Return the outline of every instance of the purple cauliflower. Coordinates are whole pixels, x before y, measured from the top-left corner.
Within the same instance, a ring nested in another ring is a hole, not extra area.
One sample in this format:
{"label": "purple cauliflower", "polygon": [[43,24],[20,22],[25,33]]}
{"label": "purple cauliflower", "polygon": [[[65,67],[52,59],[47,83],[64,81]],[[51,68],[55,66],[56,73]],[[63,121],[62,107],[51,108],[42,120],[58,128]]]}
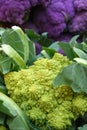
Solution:
{"label": "purple cauliflower", "polygon": [[75,15],[73,4],[73,0],[65,0],[67,1],[61,0],[51,0],[50,4],[47,7],[47,8],[38,7],[34,9],[32,16],[33,14],[33,22],[38,28],[40,33],[44,32],[48,32],[48,36],[55,39],[57,37],[66,29],[68,21]]}
{"label": "purple cauliflower", "polygon": [[84,12],[85,11],[77,13],[77,16],[76,14],[73,20],[72,18],[72,22],[71,20],[69,27],[69,31],[73,33],[74,32],[82,33],[87,31],[87,12],[86,11]]}
{"label": "purple cauliflower", "polygon": [[74,5],[75,9],[79,12],[79,11],[83,11],[83,10],[87,11],[87,0],[74,0]]}
{"label": "purple cauliflower", "polygon": [[7,22],[19,25],[22,25],[25,21],[26,14],[28,16],[29,16],[31,8],[37,5],[43,4],[42,5],[43,7],[47,6],[47,5],[49,2],[49,0],[0,0],[0,22]]}
{"label": "purple cauliflower", "polygon": [[31,7],[34,7],[38,5],[42,5],[42,7],[46,7],[50,2],[50,0],[27,0],[30,1],[31,5]]}
{"label": "purple cauliflower", "polygon": [[75,10],[75,15],[71,20],[68,26],[68,28],[69,32],[81,34],[79,33],[83,33],[87,31],[87,0],[73,0],[73,2]]}
{"label": "purple cauliflower", "polygon": [[58,37],[57,37],[56,41],[69,42],[73,36],[73,34],[71,33],[63,33]]}
{"label": "purple cauliflower", "polygon": [[[39,9],[40,8],[39,6],[36,12],[35,10],[33,17],[34,15],[33,19],[34,17],[33,21],[37,28],[38,28],[39,32],[40,33],[44,32],[48,32],[48,36],[49,34],[52,39],[52,35],[53,37],[55,33],[55,37],[57,33],[57,36],[59,34],[66,28],[66,24],[64,23],[60,23],[60,26],[58,26],[55,24],[51,24],[49,20],[47,18],[47,13],[43,10],[45,9],[40,9],[40,12]],[[60,30],[60,32],[59,31],[57,30]],[[36,16],[38,17],[35,17]]]}
{"label": "purple cauliflower", "polygon": [[87,31],[87,0],[0,0],[0,22],[4,22],[6,26],[6,22],[11,24],[11,26],[15,24],[20,26],[24,28],[22,29],[31,29],[35,30],[35,32],[39,33],[48,32],[48,37],[56,41],[56,40],[63,41],[67,41],[67,39],[70,40],[70,38],[76,34],[78,34],[83,33]]}
{"label": "purple cauliflower", "polygon": [[0,21],[12,23],[17,24],[22,24],[23,23],[23,19],[25,15],[25,12],[29,10],[27,9],[30,8],[30,4],[29,0],[1,0],[0,3]]}

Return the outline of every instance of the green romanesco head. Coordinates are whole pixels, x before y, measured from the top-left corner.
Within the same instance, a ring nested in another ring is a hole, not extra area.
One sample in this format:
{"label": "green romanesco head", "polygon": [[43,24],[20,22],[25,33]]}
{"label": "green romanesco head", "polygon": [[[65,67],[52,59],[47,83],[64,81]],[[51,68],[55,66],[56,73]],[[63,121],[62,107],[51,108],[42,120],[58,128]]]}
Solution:
{"label": "green romanesco head", "polygon": [[0,130],[7,130],[7,128],[2,125],[0,125]]}
{"label": "green romanesco head", "polygon": [[74,98],[72,104],[73,102],[73,110],[77,116],[79,115],[83,116],[86,111],[87,113],[87,94],[83,94],[85,93],[81,94],[77,94]]}
{"label": "green romanesco head", "polygon": [[[74,119],[74,115],[73,114],[70,110],[65,108],[64,106],[60,105],[54,109],[53,112],[49,113],[47,116],[48,122],[53,129],[53,130],[57,129],[55,130],[65,130],[66,129],[66,125],[69,126],[71,125],[71,120]],[[68,104],[70,108],[71,110],[71,104]]]}
{"label": "green romanesco head", "polygon": [[19,105],[22,110],[26,112],[26,113],[34,124],[38,126],[41,130],[48,130],[49,127],[53,128],[51,129],[54,130],[66,130],[67,126],[69,126],[71,125],[71,121],[75,118],[74,117],[75,112],[73,112],[74,110],[72,106],[72,102],[75,95],[76,94],[72,91],[71,87],[65,85],[55,88],[53,85],[53,80],[56,76],[63,68],[71,63],[68,59],[60,54],[56,53],[52,59],[43,58],[39,58],[38,60],[34,62],[34,64],[27,69],[24,69],[18,72],[11,72],[5,75],[4,77],[6,86],[7,86],[9,96]]}

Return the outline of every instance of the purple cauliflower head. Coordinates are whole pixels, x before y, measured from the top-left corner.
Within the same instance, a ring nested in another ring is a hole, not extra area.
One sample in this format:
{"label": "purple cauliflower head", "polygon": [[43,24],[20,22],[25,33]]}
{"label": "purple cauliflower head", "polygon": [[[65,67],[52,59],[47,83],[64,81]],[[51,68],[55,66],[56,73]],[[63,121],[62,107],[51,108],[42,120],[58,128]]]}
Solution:
{"label": "purple cauliflower head", "polygon": [[73,0],[73,2],[75,10],[75,15],[70,21],[69,26],[68,24],[69,29],[68,27],[69,32],[74,33],[85,33],[83,32],[87,31],[87,0]]}
{"label": "purple cauliflower head", "polygon": [[28,9],[29,7],[30,9],[30,5],[29,0],[20,0],[22,1],[18,0],[20,1],[16,0],[1,0],[0,3],[0,21],[12,23],[21,24],[23,23],[23,20],[25,13]]}
{"label": "purple cauliflower head", "polygon": [[73,33],[74,32],[82,33],[86,31],[87,31],[87,12],[79,12],[79,14],[78,12],[76,16],[75,14],[75,16],[71,21],[69,25],[69,31]]}
{"label": "purple cauliflower head", "polygon": [[38,5],[42,5],[44,7],[48,7],[49,3],[50,5],[51,0],[39,0],[39,2],[40,4]]}
{"label": "purple cauliflower head", "polygon": [[49,21],[54,23],[55,24],[59,23],[64,22],[71,18],[75,15],[75,13],[72,0],[64,0],[66,1],[62,0],[52,0],[46,11],[48,16]]}
{"label": "purple cauliflower head", "polygon": [[[71,19],[75,14],[74,8],[73,5],[73,0],[65,0],[67,1],[61,0],[51,0],[51,1],[47,7],[48,8],[45,8],[39,7],[34,10],[32,15],[34,24],[36,25],[39,30],[40,33],[44,32],[48,32],[48,36],[52,38],[56,38],[57,37],[65,30],[69,19]],[[67,6],[68,4],[68,8]]]}
{"label": "purple cauliflower head", "polygon": [[32,7],[34,7],[38,5],[42,5],[43,7],[47,7],[47,6],[50,2],[52,0],[29,0],[31,4]]}
{"label": "purple cauliflower head", "polygon": [[74,0],[74,5],[75,9],[79,12],[79,11],[83,11],[83,10],[87,11],[87,0]]}
{"label": "purple cauliflower head", "polygon": [[15,24],[22,25],[25,21],[25,19],[26,13],[29,17],[30,12],[32,7],[39,5],[43,5],[41,6],[46,7],[48,5],[49,1],[50,0],[0,0],[0,22],[7,22]]}
{"label": "purple cauliflower head", "polygon": [[14,25],[14,23],[18,24],[22,24],[24,22],[23,19],[25,15],[25,13],[28,9],[30,6],[29,0],[20,0],[22,1],[18,0],[1,0],[0,3],[0,21],[5,22],[13,23]]}
{"label": "purple cauliflower head", "polygon": [[84,33],[87,29],[87,0],[0,0],[0,22],[8,22],[12,25],[16,24],[24,28],[29,28],[34,30],[39,33],[48,32],[48,37],[49,37],[55,40],[56,39],[62,39],[59,37],[65,33],[75,34],[80,32]]}
{"label": "purple cauliflower head", "polygon": [[[62,32],[64,32],[62,31],[66,28],[66,24],[64,22],[56,24],[50,22],[50,20],[48,18],[47,13],[43,10],[45,9],[40,9],[40,13],[39,11],[39,7],[36,12],[35,10],[33,17],[34,15],[34,17],[33,21],[37,28],[38,28],[39,32],[40,33],[44,32],[48,32],[48,36],[52,37],[51,38],[57,35],[57,36]],[[60,13],[59,16],[61,15]],[[35,17],[36,16],[38,17]]]}

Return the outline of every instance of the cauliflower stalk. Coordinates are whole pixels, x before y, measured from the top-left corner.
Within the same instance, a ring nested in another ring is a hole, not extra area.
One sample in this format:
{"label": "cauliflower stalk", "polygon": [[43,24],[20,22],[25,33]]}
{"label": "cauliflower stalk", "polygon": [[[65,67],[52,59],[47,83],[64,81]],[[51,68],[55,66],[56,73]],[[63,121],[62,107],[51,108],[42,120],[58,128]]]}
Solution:
{"label": "cauliflower stalk", "polygon": [[[9,96],[13,99],[28,116],[32,122],[42,130],[48,130],[49,126],[50,128],[51,126],[52,130],[66,130],[67,126],[71,126],[72,124],[72,120],[74,120],[80,116],[78,115],[82,115],[87,111],[87,107],[84,108],[84,105],[87,104],[87,97],[84,95],[85,96],[80,96],[82,95],[81,93],[79,97],[77,94],[72,91],[71,87],[64,85],[61,86],[56,88],[53,85],[53,80],[56,76],[63,68],[71,63],[72,62],[68,60],[66,56],[65,57],[60,54],[56,53],[52,59],[43,58],[39,58],[37,61],[35,61],[33,65],[29,66],[29,68],[20,70],[19,72],[10,72],[4,76],[6,86],[7,86]],[[80,106],[80,102],[81,100],[81,105],[83,106]]]}

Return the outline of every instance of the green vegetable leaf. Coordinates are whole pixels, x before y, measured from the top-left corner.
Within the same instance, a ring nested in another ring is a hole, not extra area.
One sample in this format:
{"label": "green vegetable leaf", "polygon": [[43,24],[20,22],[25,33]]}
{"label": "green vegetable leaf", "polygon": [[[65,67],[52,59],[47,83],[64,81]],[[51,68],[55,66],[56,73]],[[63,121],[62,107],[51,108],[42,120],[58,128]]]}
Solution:
{"label": "green vegetable leaf", "polygon": [[18,129],[23,130],[30,130],[30,129],[27,123],[27,119],[26,116],[17,105],[13,100],[4,94],[0,92],[0,112],[2,112],[7,115],[8,115],[7,123],[9,127],[11,130],[16,130]]}
{"label": "green vegetable leaf", "polygon": [[5,94],[7,93],[7,90],[5,86],[1,84],[0,85],[0,92],[1,92]]}
{"label": "green vegetable leaf", "polygon": [[87,68],[82,66],[81,65],[77,63],[74,63],[64,68],[61,73],[57,75],[53,82],[53,84],[55,87],[59,87],[61,85],[65,85],[63,84],[68,85],[73,89],[74,92],[83,92],[87,93],[87,86],[86,88],[87,84]]}
{"label": "green vegetable leaf", "polygon": [[11,68],[11,64],[12,62],[11,58],[4,55],[5,56],[2,55],[0,59],[0,71],[4,74],[9,72]]}
{"label": "green vegetable leaf", "polygon": [[5,114],[4,114],[0,112],[0,125],[4,125],[5,119]]}
{"label": "green vegetable leaf", "polygon": [[1,34],[2,41],[1,45],[4,44],[5,44],[9,45],[17,51],[22,57],[23,59],[24,57],[24,53],[23,55],[24,51],[23,45],[21,39],[15,31],[11,29],[6,29],[2,35]]}
{"label": "green vegetable leaf", "polygon": [[58,44],[62,49],[70,60],[72,60],[75,56],[75,55],[72,48],[70,47],[69,43],[61,42],[58,43]]}
{"label": "green vegetable leaf", "polygon": [[10,129],[13,130],[18,130],[16,129],[21,130],[29,130],[27,123],[25,122],[24,121],[22,118],[21,119],[19,115],[13,118],[13,119],[9,117],[7,120],[7,123]]}
{"label": "green vegetable leaf", "polygon": [[2,35],[4,33],[5,29],[5,28],[0,27],[0,35]]}
{"label": "green vegetable leaf", "polygon": [[25,35],[21,28],[17,26],[13,26],[12,28],[14,32],[15,31],[19,37],[23,45],[24,51],[24,58],[25,64],[28,60],[29,56],[29,49],[28,38],[26,34]]}
{"label": "green vegetable leaf", "polygon": [[86,61],[87,59],[87,54],[85,52],[78,48],[73,47],[74,52],[81,58],[85,59]]}
{"label": "green vegetable leaf", "polygon": [[52,43],[49,47],[43,47],[43,51],[42,49],[41,53],[43,56],[44,57],[48,58],[52,58],[55,53],[58,52],[59,47],[58,42],[56,42]]}
{"label": "green vegetable leaf", "polygon": [[58,43],[59,45],[65,53],[67,57],[71,60],[73,60],[73,58],[75,58],[77,56],[73,50],[73,46],[74,47],[82,49],[83,47],[83,45],[78,43],[76,40],[78,39],[79,35],[75,35],[77,36],[72,37],[70,41],[68,43],[66,42],[60,42]]}
{"label": "green vegetable leaf", "polygon": [[40,39],[40,35],[33,31],[34,30],[29,29],[25,29],[25,31],[27,35],[32,41],[36,42]]}
{"label": "green vegetable leaf", "polygon": [[23,32],[21,28],[17,26],[14,26],[10,29],[6,29],[2,35],[1,36],[2,40],[2,44],[6,44],[9,45],[17,51],[21,56],[24,60],[25,62],[26,63],[29,57],[29,47],[28,38],[24,32]]}
{"label": "green vegetable leaf", "polygon": [[26,64],[25,63],[21,56],[13,49],[10,45],[2,44],[2,49],[4,52],[6,54],[11,58],[18,64],[20,68],[26,68]]}
{"label": "green vegetable leaf", "polygon": [[[42,54],[42,58],[43,57],[50,59],[50,56],[47,52],[47,50],[42,50],[40,54],[40,58]],[[46,48],[45,47],[45,49],[46,49]],[[48,48],[48,50],[49,50],[49,49]]]}
{"label": "green vegetable leaf", "polygon": [[78,127],[78,130],[87,130],[87,124],[83,125],[82,127]]}
{"label": "green vegetable leaf", "polygon": [[43,51],[42,49],[41,54],[43,54],[44,57],[48,58],[52,58],[54,54],[56,51],[52,49],[45,47],[43,47]]}
{"label": "green vegetable leaf", "polygon": [[57,52],[58,52],[59,47],[58,43],[60,42],[56,41],[58,42],[53,42],[48,48],[53,50]]}
{"label": "green vegetable leaf", "polygon": [[81,58],[74,58],[75,61],[80,64],[86,67],[87,67],[87,60],[85,60]]}
{"label": "green vegetable leaf", "polygon": [[87,52],[87,43],[83,42],[81,43],[84,51]]}
{"label": "green vegetable leaf", "polygon": [[45,32],[41,34],[40,37],[40,38],[37,42],[41,44],[42,46],[49,47],[53,42],[53,40],[48,38],[47,34],[49,33]]}
{"label": "green vegetable leaf", "polygon": [[72,37],[69,43],[71,45],[69,46],[73,46],[72,47],[77,45],[77,40],[79,37],[79,35],[75,35],[77,36]]}
{"label": "green vegetable leaf", "polygon": [[53,40],[48,38],[47,33],[47,32],[42,33],[41,35],[37,33],[30,29],[26,29],[25,31],[27,35],[30,39],[31,40],[34,42],[37,42],[41,45],[47,47],[51,45],[53,41]]}
{"label": "green vegetable leaf", "polygon": [[29,44],[29,54],[28,63],[27,61],[28,66],[33,63],[34,60],[36,55],[35,49],[35,45],[30,39],[28,40]]}

